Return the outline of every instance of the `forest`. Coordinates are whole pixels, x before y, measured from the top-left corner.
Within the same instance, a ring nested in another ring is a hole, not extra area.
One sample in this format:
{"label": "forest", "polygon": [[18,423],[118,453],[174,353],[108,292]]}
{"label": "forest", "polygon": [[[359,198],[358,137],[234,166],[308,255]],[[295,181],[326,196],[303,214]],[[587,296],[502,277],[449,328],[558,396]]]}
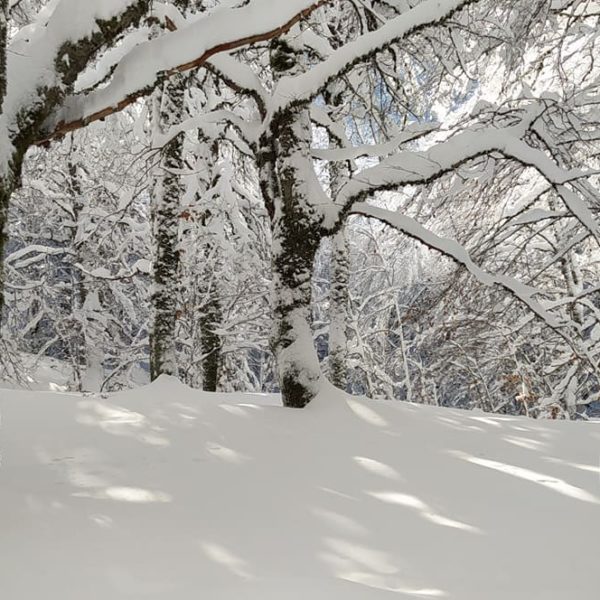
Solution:
{"label": "forest", "polygon": [[[8,600],[187,599],[203,588],[211,598],[381,598],[446,597],[458,600],[591,600],[597,597],[598,463],[600,397],[600,1],[591,0],[0,0],[0,447],[0,539],[0,554],[17,553],[0,568],[0,595]],[[477,575],[465,582],[466,572],[453,548],[469,557]],[[36,582],[23,575],[29,555],[42,574]],[[66,549],[65,562],[53,554],[51,538]],[[194,575],[194,553],[202,554],[206,566]],[[191,524],[212,533],[187,539]],[[387,479],[386,490],[372,487],[370,477]],[[282,543],[283,529],[298,540],[292,547]],[[169,553],[169,576],[157,548]],[[558,560],[567,547],[578,557]],[[407,554],[405,535],[416,546]]]}
{"label": "forest", "polygon": [[598,5],[592,1],[462,2],[458,1],[234,2],[175,0],[169,3],[115,0],[89,3],[5,1],[2,187],[2,365],[5,378],[23,379],[37,359],[54,358],[69,369],[68,390],[118,391],[167,373],[203,390],[282,392],[286,405],[303,406],[314,396],[323,374],[340,389],[368,396],[539,417],[586,418],[598,404],[598,142]]}

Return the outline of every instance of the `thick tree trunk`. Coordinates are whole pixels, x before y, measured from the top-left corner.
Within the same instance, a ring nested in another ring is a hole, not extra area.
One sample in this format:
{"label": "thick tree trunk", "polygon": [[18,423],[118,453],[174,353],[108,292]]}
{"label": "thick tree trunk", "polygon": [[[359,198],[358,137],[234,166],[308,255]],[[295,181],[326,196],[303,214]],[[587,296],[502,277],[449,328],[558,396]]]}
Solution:
{"label": "thick tree trunk", "polygon": [[[179,134],[163,148],[161,164],[155,176],[153,193],[151,201],[154,249],[153,278],[154,287],[151,299],[152,321],[150,340],[150,373],[152,381],[162,374],[177,376],[178,372],[176,356],[176,329],[178,298],[180,201],[183,193],[180,177],[182,167],[183,135]],[[185,77],[178,75],[165,84],[161,94],[156,94],[154,99],[155,105],[153,114],[154,126],[161,131],[165,131],[182,121],[184,109],[185,89]]]}
{"label": "thick tree trunk", "polygon": [[[9,203],[13,188],[13,178],[9,172],[9,163],[0,164],[0,337],[1,333],[2,317],[4,306],[4,252],[7,240],[7,224]],[[3,106],[7,88],[7,43],[9,0],[0,0],[0,116],[3,112]],[[3,133],[0,142],[3,147],[1,152],[2,156],[7,156],[10,143],[7,134]]]}
{"label": "thick tree trunk", "polygon": [[[347,348],[348,344],[347,329],[349,318],[349,276],[350,270],[349,251],[344,225],[333,235],[330,267],[329,346],[328,351],[329,380],[337,387],[345,391],[348,383],[347,370]],[[335,200],[339,192],[350,176],[350,164],[345,162],[339,162],[331,161],[328,166],[330,197]],[[343,107],[345,86],[338,84],[331,83],[323,93],[325,102],[332,112],[332,120],[340,120],[344,117],[339,113]],[[339,145],[339,141],[330,135],[329,145],[334,147]]]}
{"label": "thick tree trunk", "polygon": [[284,406],[303,407],[317,394],[321,373],[314,345],[310,322],[311,282],[314,261],[321,237],[319,224],[310,200],[306,174],[299,171],[298,166],[304,163],[309,148],[310,126],[306,112],[299,115],[289,115],[289,121],[279,129],[277,162],[278,184],[278,195],[275,199],[273,218],[274,313],[275,319],[272,340],[272,348],[277,362],[279,379]]}
{"label": "thick tree trunk", "polygon": [[330,316],[329,337],[329,377],[333,385],[345,391],[347,387],[347,333],[349,290],[349,255],[345,231],[343,227],[335,234],[332,240],[330,299],[329,312]]}
{"label": "thick tree trunk", "polygon": [[[277,364],[278,377],[284,406],[303,408],[318,393],[321,373],[310,323],[311,281],[314,259],[322,236],[316,198],[311,196],[320,184],[313,171],[310,150],[312,135],[310,119],[307,110],[293,108],[276,117],[276,121],[271,124],[270,137],[262,139],[262,147],[259,153],[266,169],[274,179],[271,185],[263,186],[273,197],[267,196],[267,204],[271,218],[273,237],[273,284],[274,320],[271,345]],[[292,75],[300,68],[297,51],[284,38],[272,42],[271,65],[276,80],[283,76]]]}

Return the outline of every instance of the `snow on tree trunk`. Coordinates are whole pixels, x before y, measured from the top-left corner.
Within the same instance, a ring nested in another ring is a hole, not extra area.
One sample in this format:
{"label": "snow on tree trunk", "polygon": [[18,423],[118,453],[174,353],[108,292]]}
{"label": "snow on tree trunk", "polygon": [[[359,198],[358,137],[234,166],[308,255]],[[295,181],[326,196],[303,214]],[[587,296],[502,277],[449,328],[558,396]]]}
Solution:
{"label": "snow on tree trunk", "polygon": [[[180,203],[184,190],[180,180],[180,172],[182,168],[183,134],[178,134],[163,147],[160,166],[155,175],[151,204],[154,252],[153,273],[153,292],[151,297],[152,321],[150,340],[150,368],[152,381],[162,374],[177,376],[176,345],[176,329],[178,300]],[[181,75],[177,75],[164,85],[161,92],[156,93],[153,99],[153,124],[156,131],[164,132],[182,121],[184,111],[185,89],[185,78]]]}
{"label": "snow on tree trunk", "polygon": [[[330,267],[329,340],[328,356],[329,378],[333,385],[345,391],[348,384],[348,354],[347,350],[348,340],[347,330],[349,319],[349,278],[350,272],[349,251],[345,227],[343,223],[338,232],[333,235]],[[351,175],[351,167],[347,161],[341,162],[331,161],[328,165],[330,195],[334,200]],[[323,93],[324,100],[331,112],[330,117],[335,121],[344,117],[339,112],[344,105],[344,94],[346,87],[338,82],[332,82]],[[329,135],[329,147],[340,147],[340,141],[335,136]]]}
{"label": "snow on tree trunk", "polygon": [[330,316],[329,339],[329,378],[336,387],[345,390],[347,386],[347,335],[349,288],[349,255],[345,229],[343,226],[334,236],[332,241],[330,303],[329,310]]}
{"label": "snow on tree trunk", "polygon": [[[202,386],[204,391],[217,391],[222,361],[222,343],[217,330],[222,322],[222,310],[219,295],[219,291],[214,284],[212,286],[208,273],[200,282],[200,292],[206,298],[206,302],[199,317],[202,355]],[[206,262],[212,253],[212,244],[208,243],[204,251],[204,255]],[[207,226],[206,217],[203,221],[203,227]]]}
{"label": "snow on tree trunk", "polygon": [[[222,342],[217,330],[222,324],[223,317],[220,296],[220,290],[215,280],[207,274],[200,282],[201,292],[206,299],[206,303],[199,318],[200,322],[201,345],[202,353],[202,383],[204,391],[217,391],[223,361],[222,356]],[[209,267],[209,258],[214,255],[220,256],[219,241],[210,235],[211,210],[207,210],[202,216],[201,223],[206,241],[204,249],[204,257],[205,267]],[[219,177],[216,173],[216,166],[219,160],[219,144],[216,139],[212,144],[202,144],[198,146],[204,149],[207,160],[206,166],[211,179],[210,183],[211,187],[216,185]]]}
{"label": "snow on tree trunk", "polygon": [[2,324],[2,316],[4,305],[4,251],[7,243],[8,233],[7,228],[8,210],[12,189],[9,178],[5,177],[0,177],[0,262],[0,328]]}
{"label": "snow on tree trunk", "polygon": [[13,186],[9,167],[10,143],[3,116],[3,106],[7,88],[7,41],[9,0],[0,0],[0,271],[0,328],[2,323],[2,315],[4,304],[4,251],[8,235],[7,228],[8,208]]}
{"label": "snow on tree trunk", "polygon": [[[344,390],[347,386],[347,326],[349,319],[349,275],[350,267],[348,246],[345,228],[343,224],[339,231],[333,236],[332,243],[331,266],[330,278],[331,280],[330,297],[329,362],[330,381],[337,387]],[[335,198],[350,173],[347,165],[339,163],[331,163],[329,167],[331,197]],[[336,107],[340,105],[341,96],[337,95],[331,99],[325,98]]]}
{"label": "snow on tree trunk", "polygon": [[217,391],[221,361],[221,341],[219,336],[215,330],[216,325],[221,321],[221,308],[217,297],[212,297],[204,311],[200,316],[201,338],[201,345],[203,354],[202,365],[202,371],[203,377],[202,381],[203,391]]}
{"label": "snow on tree trunk", "polygon": [[[318,391],[321,373],[310,324],[311,280],[315,256],[321,239],[319,218],[312,195],[320,184],[315,177],[310,158],[311,126],[307,110],[292,108],[278,115],[277,120],[271,124],[271,139],[267,145],[276,150],[274,159],[276,178],[272,208],[274,321],[271,344],[277,363],[278,375],[284,406],[300,408],[309,403]],[[271,64],[276,78],[293,73],[298,62],[294,49],[283,39],[272,44]]]}
{"label": "snow on tree trunk", "polygon": [[78,177],[78,170],[77,163],[71,158],[68,165],[69,182],[73,199],[72,209],[73,213],[73,221],[71,229],[69,242],[73,252],[69,267],[71,283],[71,314],[73,326],[70,342],[70,352],[73,369],[74,388],[78,391],[96,391],[84,388],[88,363],[86,338],[87,322],[84,309],[87,291],[81,271],[76,264],[84,264],[80,252],[80,245],[77,238],[80,227],[80,222],[84,206],[81,187]]}
{"label": "snow on tree trunk", "polygon": [[[316,395],[321,374],[310,324],[311,279],[318,238],[313,229],[310,219],[301,206],[290,204],[285,199],[282,206],[277,208],[273,228],[274,256],[274,307],[275,319],[272,340],[272,349],[276,358],[280,386],[284,405],[292,407],[303,407]],[[292,190],[287,192],[293,194]]]}

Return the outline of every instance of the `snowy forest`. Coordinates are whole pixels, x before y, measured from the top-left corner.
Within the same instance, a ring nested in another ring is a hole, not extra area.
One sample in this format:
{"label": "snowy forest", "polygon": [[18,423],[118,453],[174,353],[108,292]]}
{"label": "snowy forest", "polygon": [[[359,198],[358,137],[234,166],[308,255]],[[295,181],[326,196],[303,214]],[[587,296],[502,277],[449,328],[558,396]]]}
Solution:
{"label": "snowy forest", "polygon": [[352,394],[545,418],[589,417],[599,399],[598,141],[599,137],[598,3],[590,0],[467,1],[451,0],[244,1],[5,0],[2,33],[2,174],[0,220],[2,256],[2,365],[4,377],[25,381],[36,360],[55,359],[66,369],[65,390],[113,392],[168,374],[207,391],[281,391],[285,405],[302,407],[312,399],[323,376]]}
{"label": "snowy forest", "polygon": [[600,520],[600,0],[0,0],[0,598],[6,600],[301,600],[598,600],[598,576]]}

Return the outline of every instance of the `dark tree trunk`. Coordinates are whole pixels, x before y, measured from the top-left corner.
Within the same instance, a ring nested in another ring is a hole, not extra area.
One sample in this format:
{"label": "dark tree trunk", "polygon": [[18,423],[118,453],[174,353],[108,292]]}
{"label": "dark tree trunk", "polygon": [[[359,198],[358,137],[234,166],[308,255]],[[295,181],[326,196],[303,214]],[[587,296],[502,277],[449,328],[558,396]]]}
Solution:
{"label": "dark tree trunk", "polygon": [[[155,177],[152,201],[151,199],[154,248],[153,278],[154,287],[151,299],[152,313],[152,323],[150,339],[150,368],[152,381],[162,374],[177,376],[178,372],[176,357],[176,328],[179,292],[179,238],[180,202],[184,191],[180,179],[180,172],[183,166],[183,135],[179,134],[162,148],[161,164]],[[164,85],[162,93],[156,94],[154,100],[156,104],[153,116],[156,128],[165,131],[182,121],[184,112],[185,90],[185,77],[177,75]]]}
{"label": "dark tree trunk", "polygon": [[73,200],[73,221],[71,227],[70,243],[73,253],[70,259],[70,276],[72,284],[71,313],[73,328],[70,343],[70,351],[73,368],[75,387],[77,391],[84,391],[88,362],[86,336],[87,325],[84,313],[84,308],[87,292],[81,271],[75,263],[84,264],[80,254],[81,246],[77,241],[77,234],[84,205],[76,160],[70,159],[68,165],[70,190]]}
{"label": "dark tree trunk", "polygon": [[332,237],[332,248],[330,282],[330,301],[329,312],[330,316],[329,339],[329,376],[333,385],[345,391],[347,387],[347,332],[349,293],[349,254],[344,227]]}
{"label": "dark tree trunk", "polygon": [[[2,316],[4,305],[4,252],[8,235],[7,228],[8,210],[11,194],[13,190],[13,179],[9,174],[5,174],[0,180],[0,337],[1,333]],[[0,114],[2,114],[4,101],[7,89],[7,44],[9,0],[0,0]],[[0,144],[8,146],[10,140],[6,139],[0,139]],[[5,170],[10,166],[8,164],[0,165],[0,169]],[[1,154],[5,154],[7,148],[4,148]]]}
{"label": "dark tree trunk", "polygon": [[202,382],[203,390],[213,392],[217,391],[221,366],[221,340],[216,330],[222,319],[221,307],[217,296],[213,292],[200,318],[201,338],[201,346],[203,355],[202,364]]}
{"label": "dark tree trunk", "polygon": [[8,233],[7,229],[8,211],[10,199],[12,191],[12,187],[9,182],[4,178],[0,178],[0,264],[0,337],[1,335],[2,316],[4,307],[4,253],[7,241]]}
{"label": "dark tree trunk", "polygon": [[[201,291],[206,300],[200,319],[201,348],[203,356],[202,363],[202,385],[204,391],[217,392],[223,362],[222,355],[222,341],[217,332],[222,323],[223,318],[219,286],[217,281],[207,272],[204,277]],[[210,210],[206,210],[203,215],[201,221],[205,243],[204,252],[206,270],[208,270],[209,257],[221,254],[219,245],[210,234],[208,228],[211,218]],[[214,167],[219,163],[219,140],[214,140],[206,150],[208,158],[207,171],[212,175],[210,185],[214,188],[220,175],[214,176],[215,171]]]}

